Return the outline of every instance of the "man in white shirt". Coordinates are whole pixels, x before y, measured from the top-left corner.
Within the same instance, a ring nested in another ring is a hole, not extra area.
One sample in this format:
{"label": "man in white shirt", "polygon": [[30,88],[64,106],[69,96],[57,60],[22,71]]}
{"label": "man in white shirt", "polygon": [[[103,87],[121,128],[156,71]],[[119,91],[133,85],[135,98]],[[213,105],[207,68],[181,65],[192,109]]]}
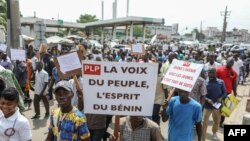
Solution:
{"label": "man in white shirt", "polygon": [[205,76],[207,80],[208,73],[208,69],[211,68],[217,68],[221,66],[221,64],[216,62],[215,59],[215,55],[211,53],[207,56],[207,61],[208,61],[204,66],[204,70],[206,75]]}
{"label": "man in white shirt", "polygon": [[234,55],[233,53],[234,65],[231,67],[234,69],[238,75],[237,79],[237,83],[235,84],[239,84],[240,81],[243,81],[243,75],[242,75],[244,64],[243,66],[243,61],[239,58],[237,53],[235,53]]}
{"label": "man in white shirt", "polygon": [[38,62],[36,63],[37,71],[35,77],[35,90],[34,103],[35,115],[31,118],[34,119],[39,118],[40,116],[40,100],[42,99],[43,102],[45,107],[46,112],[45,114],[45,118],[49,117],[49,112],[50,114],[49,108],[49,104],[48,100],[46,96],[47,92],[48,78],[48,73],[43,69],[43,65],[42,62]]}
{"label": "man in white shirt", "polygon": [[207,61],[208,61],[205,65],[204,67],[207,68],[217,68],[221,66],[221,64],[215,61],[215,55],[213,54],[209,54],[207,57]]}

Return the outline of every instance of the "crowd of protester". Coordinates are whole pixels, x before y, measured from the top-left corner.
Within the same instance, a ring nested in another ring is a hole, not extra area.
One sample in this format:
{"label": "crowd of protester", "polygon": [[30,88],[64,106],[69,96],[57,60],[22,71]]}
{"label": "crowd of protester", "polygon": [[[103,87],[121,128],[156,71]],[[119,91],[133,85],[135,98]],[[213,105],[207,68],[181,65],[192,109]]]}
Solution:
{"label": "crowd of protester", "polygon": [[[85,60],[94,61],[103,61],[127,63],[129,62],[146,63],[158,63],[159,67],[157,79],[157,84],[153,109],[152,116],[147,117],[129,116],[121,118],[119,135],[118,140],[124,141],[161,141],[163,138],[160,128],[161,108],[166,112],[166,120],[169,120],[168,141],[193,141],[193,127],[196,126],[197,135],[199,141],[205,141],[207,131],[208,121],[211,114],[213,118],[212,139],[218,139],[217,134],[218,128],[223,128],[225,117],[221,116],[220,110],[211,105],[217,102],[220,102],[230,94],[237,96],[237,85],[243,85],[249,73],[250,52],[246,51],[242,52],[210,51],[196,47],[183,47],[175,43],[169,43],[169,48],[163,50],[162,46],[154,45],[146,47],[144,55],[132,55],[131,50],[127,49],[114,50],[105,45],[103,48],[90,48],[83,43],[76,46],[76,50],[81,51]],[[112,115],[85,114],[83,104],[82,76],[77,76],[82,90],[76,89],[74,78],[69,78],[65,80],[60,80],[53,58],[70,52],[57,51],[56,56],[46,44],[42,44],[38,50],[29,45],[26,46],[26,61],[21,61],[17,60],[13,62],[5,52],[1,52],[0,59],[0,139],[4,141],[14,139],[27,141],[32,139],[32,130],[26,117],[21,114],[24,110],[34,108],[34,114],[33,119],[41,118],[40,105],[42,99],[45,108],[45,112],[43,118],[49,118],[50,122],[48,129],[47,141],[68,140],[86,140],[96,141],[117,140],[112,134],[107,132],[109,125],[112,121]],[[176,89],[174,97],[169,101],[165,101],[173,88],[169,86],[161,84],[161,80],[166,73],[174,58],[175,59],[192,62],[205,65],[191,92]],[[49,100],[57,99],[58,109],[52,109],[49,104]],[[173,51],[173,45],[177,48]]]}

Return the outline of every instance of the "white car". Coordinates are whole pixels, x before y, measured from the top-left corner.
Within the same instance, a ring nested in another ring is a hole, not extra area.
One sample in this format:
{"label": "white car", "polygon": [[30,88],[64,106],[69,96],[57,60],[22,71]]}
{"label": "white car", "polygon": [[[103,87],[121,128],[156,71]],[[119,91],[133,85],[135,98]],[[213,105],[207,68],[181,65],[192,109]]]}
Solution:
{"label": "white car", "polygon": [[244,43],[240,44],[240,48],[241,47],[248,50],[249,52],[250,50],[250,44],[242,44]]}
{"label": "white car", "polygon": [[89,40],[90,44],[92,47],[103,48],[103,45],[98,42],[99,41],[93,40]]}
{"label": "white car", "polygon": [[131,47],[129,45],[119,44],[114,46],[110,49],[117,51],[119,51],[121,48],[124,52],[126,50],[131,51]]}

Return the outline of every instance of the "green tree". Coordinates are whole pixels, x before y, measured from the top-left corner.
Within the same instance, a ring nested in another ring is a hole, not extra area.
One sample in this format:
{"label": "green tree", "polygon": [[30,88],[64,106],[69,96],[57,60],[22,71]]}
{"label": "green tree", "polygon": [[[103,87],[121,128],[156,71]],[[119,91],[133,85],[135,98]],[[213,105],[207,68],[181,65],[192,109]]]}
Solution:
{"label": "green tree", "polygon": [[[77,23],[86,23],[91,22],[98,21],[97,17],[95,16],[97,15],[85,14],[84,15],[80,15],[79,20],[78,18]],[[79,30],[84,32],[85,32],[88,37],[90,34],[90,29],[87,28],[85,31],[83,30]],[[94,33],[99,35],[101,32],[99,28],[97,30],[95,27],[94,32]],[[71,34],[72,33],[77,33],[77,30],[72,30]]]}
{"label": "green tree", "polygon": [[142,37],[143,33],[143,29],[142,26],[134,26],[133,29],[133,36],[137,38],[138,37]]}
{"label": "green tree", "polygon": [[6,23],[7,11],[7,6],[5,0],[0,0],[0,25],[6,27]]}
{"label": "green tree", "polygon": [[[136,37],[142,37],[143,35],[143,27],[139,25],[135,26],[133,28],[133,36]],[[146,34],[145,37],[147,38],[152,37],[150,30],[146,30],[145,33]]]}
{"label": "green tree", "polygon": [[91,22],[98,21],[98,20],[96,16],[97,15],[84,14],[86,15],[80,15],[79,20],[76,21],[79,23],[86,23]]}
{"label": "green tree", "polygon": [[201,32],[200,33],[196,27],[195,30],[194,28],[191,34],[194,33],[196,33],[196,39],[200,41],[204,40],[205,39],[205,35]]}

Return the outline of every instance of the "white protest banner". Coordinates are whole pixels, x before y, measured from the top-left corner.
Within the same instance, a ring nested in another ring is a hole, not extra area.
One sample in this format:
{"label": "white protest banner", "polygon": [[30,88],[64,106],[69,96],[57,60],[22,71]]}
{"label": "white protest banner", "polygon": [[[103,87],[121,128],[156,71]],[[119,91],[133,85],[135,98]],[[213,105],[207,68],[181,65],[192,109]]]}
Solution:
{"label": "white protest banner", "polygon": [[143,48],[142,44],[133,44],[132,47],[132,52],[135,53],[143,53]]}
{"label": "white protest banner", "polygon": [[101,62],[83,61],[83,81],[84,103],[84,112],[87,113],[97,114],[114,115],[123,115],[146,116],[151,116],[153,108],[157,79],[158,66],[157,63],[128,63],[106,62]]}
{"label": "white protest banner", "polygon": [[25,50],[17,49],[12,49],[10,50],[11,54],[11,60],[15,60],[24,61],[26,60],[26,55]]}
{"label": "white protest banner", "polygon": [[4,44],[0,44],[0,51],[5,52],[6,52],[7,46]]}
{"label": "white protest banner", "polygon": [[82,67],[78,56],[77,53],[78,52],[75,52],[61,56],[57,57],[58,62],[60,67],[60,71],[63,73],[65,73],[69,71],[78,69]]}
{"label": "white protest banner", "polygon": [[164,44],[162,50],[163,48],[163,52],[164,51],[168,50],[169,46],[166,44]]}
{"label": "white protest banner", "polygon": [[203,67],[203,64],[198,64],[182,61],[181,61],[174,59],[170,66],[161,83],[167,85],[184,90],[190,92],[192,89],[197,79],[198,78]]}
{"label": "white protest banner", "polygon": [[98,56],[102,61],[103,59],[103,58],[102,54],[93,54],[93,56],[94,62]]}
{"label": "white protest banner", "polygon": [[172,51],[174,52],[178,50],[178,47],[176,46],[172,46]]}
{"label": "white protest banner", "polygon": [[185,52],[185,54],[189,55],[190,54],[190,50],[186,49]]}

